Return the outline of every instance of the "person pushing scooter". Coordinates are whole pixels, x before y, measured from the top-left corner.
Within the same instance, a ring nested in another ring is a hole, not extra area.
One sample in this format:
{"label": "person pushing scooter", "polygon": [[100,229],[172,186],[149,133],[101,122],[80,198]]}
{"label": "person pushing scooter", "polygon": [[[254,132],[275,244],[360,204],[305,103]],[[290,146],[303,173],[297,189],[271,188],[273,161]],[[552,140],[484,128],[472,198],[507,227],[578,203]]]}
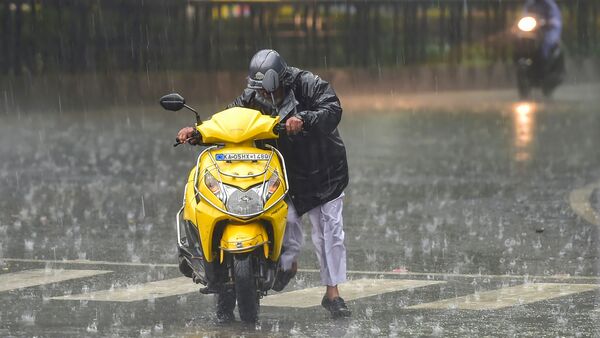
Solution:
{"label": "person pushing scooter", "polygon": [[[349,176],[345,147],[337,128],[341,119],[342,111],[339,99],[330,84],[311,72],[288,66],[279,53],[271,49],[257,51],[250,61],[247,89],[227,107],[242,107],[255,109],[267,114],[278,114],[285,125],[286,133],[276,141],[276,146],[282,153],[286,163],[290,186],[288,202],[288,214],[279,269],[273,287],[274,291],[281,291],[295,275],[297,270],[297,259],[304,241],[300,218],[307,213],[312,226],[312,239],[320,266],[321,281],[327,288],[321,304],[334,318],[350,316],[351,312],[339,294],[338,285],[346,281],[346,255],[342,216],[344,189],[348,186]],[[178,132],[177,140],[182,143],[199,144],[199,135],[193,127],[185,127]],[[273,70],[278,74],[279,86],[272,94],[263,89],[262,82],[268,70]],[[228,317],[233,312],[233,308],[224,308],[228,302],[222,302],[217,298],[217,315]]]}

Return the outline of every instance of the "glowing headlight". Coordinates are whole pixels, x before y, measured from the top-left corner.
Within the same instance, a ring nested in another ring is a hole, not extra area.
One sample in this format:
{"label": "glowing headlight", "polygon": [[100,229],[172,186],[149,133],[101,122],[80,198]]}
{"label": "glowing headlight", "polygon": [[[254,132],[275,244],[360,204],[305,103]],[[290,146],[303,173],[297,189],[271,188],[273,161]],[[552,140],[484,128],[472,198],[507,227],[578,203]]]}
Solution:
{"label": "glowing headlight", "polygon": [[535,18],[528,16],[520,19],[518,23],[518,28],[523,31],[525,32],[529,32],[535,29],[537,25],[537,22]]}

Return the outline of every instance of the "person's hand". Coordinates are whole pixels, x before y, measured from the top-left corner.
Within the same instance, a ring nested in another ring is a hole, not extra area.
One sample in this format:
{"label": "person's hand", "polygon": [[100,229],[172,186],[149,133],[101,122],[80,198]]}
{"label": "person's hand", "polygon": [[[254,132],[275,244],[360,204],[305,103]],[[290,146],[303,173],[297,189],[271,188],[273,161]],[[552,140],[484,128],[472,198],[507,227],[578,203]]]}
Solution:
{"label": "person's hand", "polygon": [[303,125],[303,121],[300,118],[293,116],[286,121],[286,130],[287,134],[292,135],[298,134],[302,129]]}
{"label": "person's hand", "polygon": [[192,145],[197,145],[200,141],[199,134],[194,127],[184,127],[178,132],[176,140],[180,143],[188,143]]}

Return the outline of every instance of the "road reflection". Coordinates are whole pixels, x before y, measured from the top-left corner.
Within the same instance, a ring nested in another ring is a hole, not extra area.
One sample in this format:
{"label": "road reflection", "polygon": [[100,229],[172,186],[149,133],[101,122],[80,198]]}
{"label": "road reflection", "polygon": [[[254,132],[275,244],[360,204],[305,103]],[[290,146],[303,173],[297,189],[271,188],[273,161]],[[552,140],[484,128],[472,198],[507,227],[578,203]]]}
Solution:
{"label": "road reflection", "polygon": [[513,136],[514,154],[513,159],[517,162],[523,163],[528,162],[532,159],[533,149],[533,142],[535,138],[535,128],[537,105],[532,102],[519,102],[513,105],[512,113],[514,138]]}

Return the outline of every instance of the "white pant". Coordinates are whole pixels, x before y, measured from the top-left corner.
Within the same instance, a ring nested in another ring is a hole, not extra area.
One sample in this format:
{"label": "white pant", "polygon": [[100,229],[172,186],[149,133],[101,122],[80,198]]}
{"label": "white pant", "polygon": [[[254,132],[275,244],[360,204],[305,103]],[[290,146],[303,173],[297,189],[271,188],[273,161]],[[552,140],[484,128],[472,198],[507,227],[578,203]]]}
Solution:
{"label": "white pant", "polygon": [[[312,209],[307,213],[312,224],[312,240],[315,247],[315,251],[320,264],[320,269],[321,281],[324,285],[333,286],[346,281],[346,249],[344,245],[344,237],[342,213],[343,205],[343,192],[338,198]],[[298,215],[292,203],[288,203],[288,208],[287,223],[283,241],[284,251],[280,258],[280,263],[283,270],[289,270],[299,254],[304,243],[303,233],[301,219]]]}

